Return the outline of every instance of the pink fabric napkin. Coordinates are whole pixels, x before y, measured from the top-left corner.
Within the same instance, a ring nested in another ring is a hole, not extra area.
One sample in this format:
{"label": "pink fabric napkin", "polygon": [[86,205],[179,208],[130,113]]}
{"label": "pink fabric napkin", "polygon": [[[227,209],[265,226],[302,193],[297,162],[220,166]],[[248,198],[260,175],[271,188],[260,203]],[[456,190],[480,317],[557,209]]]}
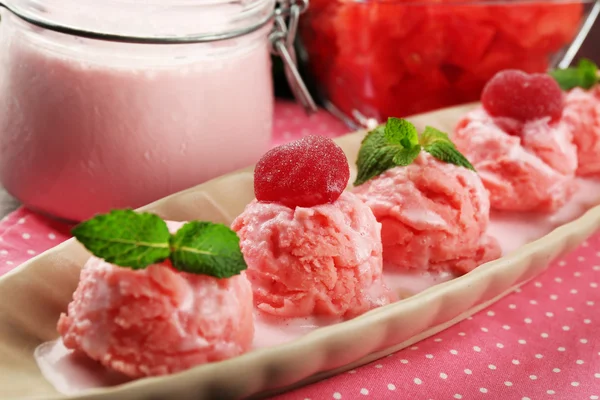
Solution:
{"label": "pink fabric napkin", "polygon": [[[539,277],[485,310],[428,339],[376,362],[320,382],[277,396],[276,400],[329,399],[482,399],[523,400],[554,399],[569,400],[600,399],[600,276],[600,234],[596,234],[571,254],[554,264]],[[21,208],[0,222],[0,276],[23,262],[68,238],[70,227]],[[324,112],[308,119],[298,107],[290,103],[278,103],[276,111],[274,145],[311,133],[336,136],[348,130],[340,123]]]}

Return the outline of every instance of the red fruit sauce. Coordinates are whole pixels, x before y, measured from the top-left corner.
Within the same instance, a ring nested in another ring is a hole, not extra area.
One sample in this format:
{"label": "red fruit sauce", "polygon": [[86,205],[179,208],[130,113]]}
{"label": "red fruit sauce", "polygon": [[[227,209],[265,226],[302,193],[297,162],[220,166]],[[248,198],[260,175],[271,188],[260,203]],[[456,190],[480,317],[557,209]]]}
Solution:
{"label": "red fruit sauce", "polygon": [[355,110],[368,117],[384,121],[390,116],[399,117],[466,102],[477,101],[485,84],[497,72],[507,69],[516,69],[531,73],[547,71],[551,56],[571,42],[577,32],[584,14],[584,4],[552,1],[494,3],[481,1],[463,2],[452,0],[409,2],[398,0],[373,1],[311,0],[309,9],[301,19],[301,40],[309,60],[309,70],[327,99],[348,116]]}

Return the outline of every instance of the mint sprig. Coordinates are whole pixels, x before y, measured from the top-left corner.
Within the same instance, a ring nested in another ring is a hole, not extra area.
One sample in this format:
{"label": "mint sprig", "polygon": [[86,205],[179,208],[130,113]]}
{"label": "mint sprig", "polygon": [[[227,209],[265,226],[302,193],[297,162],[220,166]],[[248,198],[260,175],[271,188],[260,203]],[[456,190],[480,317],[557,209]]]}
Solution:
{"label": "mint sprig", "polygon": [[418,133],[415,127],[407,121],[395,118],[390,118],[386,125],[379,126],[369,133],[362,141],[357,160],[358,170],[358,174],[354,185],[356,186],[361,184],[393,167],[410,165],[418,155],[421,150],[418,139]]}
{"label": "mint sprig", "polygon": [[247,268],[240,249],[238,236],[228,226],[208,222],[192,221],[185,224],[173,235],[169,232],[166,222],[156,215],[148,213],[137,213],[129,209],[111,211],[110,213],[99,215],[76,226],[72,231],[73,236],[97,257],[115,265],[137,269],[142,269],[152,264],[170,259],[174,267],[181,271],[212,276],[218,278],[228,278],[238,274]]}
{"label": "mint sprig", "polygon": [[389,118],[386,124],[378,126],[363,139],[357,160],[358,174],[353,186],[358,186],[391,168],[410,165],[417,157],[422,150],[429,152],[432,156],[442,161],[474,170],[473,166],[458,150],[446,134],[434,128],[426,127],[425,131],[419,136],[416,127],[405,119]]}
{"label": "mint sprig", "polygon": [[549,73],[557,82],[562,90],[570,90],[576,87],[580,87],[587,90],[591,88],[599,82],[597,65],[589,59],[581,59],[576,67],[571,67],[564,69],[556,69],[549,72]]}

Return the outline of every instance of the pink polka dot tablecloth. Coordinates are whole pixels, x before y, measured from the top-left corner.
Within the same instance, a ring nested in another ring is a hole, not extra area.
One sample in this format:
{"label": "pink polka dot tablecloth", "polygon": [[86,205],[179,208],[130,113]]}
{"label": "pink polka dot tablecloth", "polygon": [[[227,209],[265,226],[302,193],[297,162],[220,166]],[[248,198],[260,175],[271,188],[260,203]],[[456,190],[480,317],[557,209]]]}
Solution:
{"label": "pink polka dot tablecloth", "polygon": [[[331,399],[465,399],[523,400],[554,399],[567,400],[600,399],[600,234],[596,234],[569,255],[557,261],[543,274],[485,310],[432,337],[378,361],[314,384],[277,396],[276,400]],[[69,226],[35,214],[21,207],[0,222],[0,275],[69,237]],[[311,133],[336,136],[347,131],[343,125],[324,112],[308,118],[295,106],[288,103],[279,103],[276,108],[274,145]]]}

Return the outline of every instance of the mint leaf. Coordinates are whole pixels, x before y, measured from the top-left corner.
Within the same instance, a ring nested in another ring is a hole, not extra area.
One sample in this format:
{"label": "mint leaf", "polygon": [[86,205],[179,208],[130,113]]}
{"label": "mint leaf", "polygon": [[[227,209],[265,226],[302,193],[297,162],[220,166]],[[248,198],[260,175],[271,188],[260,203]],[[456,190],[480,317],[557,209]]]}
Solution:
{"label": "mint leaf", "polygon": [[414,125],[404,119],[392,118],[389,118],[385,126],[385,137],[388,143],[394,143],[401,144],[406,149],[410,149],[415,146],[419,146],[419,139],[418,132]]}
{"label": "mint leaf", "polygon": [[394,167],[410,165],[416,158],[420,152],[421,148],[418,141],[418,133],[414,125],[405,120],[394,118],[389,118],[386,125],[382,125],[369,132],[366,137],[362,141],[357,160],[358,173],[354,185],[357,186]]}
{"label": "mint leaf", "polygon": [[170,240],[172,251],[170,258],[175,268],[185,272],[208,275],[219,278],[228,278],[238,274],[247,268],[239,246],[239,239],[235,232],[224,225],[207,222],[193,221],[185,224]]}
{"label": "mint leaf", "polygon": [[458,150],[450,139],[447,134],[432,127],[427,126],[421,136],[420,141],[423,149],[439,160],[444,162],[454,164],[475,171],[475,170],[471,163]]}
{"label": "mint leaf", "polygon": [[562,90],[570,90],[576,87],[580,87],[588,90],[598,83],[598,68],[595,63],[588,59],[581,59],[576,67],[571,67],[564,69],[559,69],[548,72],[557,82]]}
{"label": "mint leaf", "polygon": [[140,269],[152,264],[165,260],[170,255],[169,242],[170,234],[166,224],[161,218],[153,214],[145,213],[137,213],[129,209],[123,210],[114,210],[107,214],[97,216],[76,226],[72,231],[73,236],[87,248],[92,254],[113,264],[134,269]]}

